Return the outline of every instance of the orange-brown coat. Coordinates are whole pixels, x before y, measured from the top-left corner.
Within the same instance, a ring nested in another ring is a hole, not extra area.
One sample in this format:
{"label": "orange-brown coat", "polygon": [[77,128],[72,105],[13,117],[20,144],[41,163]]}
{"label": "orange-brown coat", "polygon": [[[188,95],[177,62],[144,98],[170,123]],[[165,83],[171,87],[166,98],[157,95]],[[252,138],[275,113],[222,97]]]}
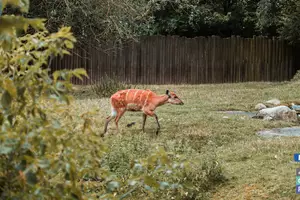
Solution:
{"label": "orange-brown coat", "polygon": [[143,111],[143,125],[142,129],[144,130],[145,123],[147,116],[154,116],[156,119],[158,125],[157,134],[160,128],[157,116],[154,111],[157,107],[167,103],[183,105],[183,103],[177,96],[174,92],[170,92],[167,90],[165,95],[158,95],[150,90],[129,89],[123,90],[117,92],[111,96],[110,100],[111,106],[111,111],[112,109],[111,115],[107,119],[105,125],[104,133],[106,133],[108,124],[114,117],[117,129],[118,131],[118,122],[122,116],[126,111]]}

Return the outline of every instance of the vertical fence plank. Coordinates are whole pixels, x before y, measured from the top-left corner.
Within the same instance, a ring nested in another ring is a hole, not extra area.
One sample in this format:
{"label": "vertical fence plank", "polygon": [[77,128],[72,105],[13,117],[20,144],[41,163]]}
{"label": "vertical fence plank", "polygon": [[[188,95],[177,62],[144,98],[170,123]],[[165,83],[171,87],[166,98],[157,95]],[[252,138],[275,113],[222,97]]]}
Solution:
{"label": "vertical fence plank", "polygon": [[165,84],[164,75],[165,60],[166,56],[166,38],[161,36],[160,37],[160,68],[159,66],[160,71],[159,75],[160,79],[159,83],[161,84]]}
{"label": "vertical fence plank", "polygon": [[235,40],[234,36],[232,36],[229,41],[229,81],[230,83],[234,82],[234,64],[233,66],[234,58],[234,51],[233,53],[234,45],[234,40]]}
{"label": "vertical fence plank", "polygon": [[198,63],[198,67],[197,65],[198,69],[196,70],[198,70],[197,77],[197,83],[199,84],[203,83],[203,67],[204,63],[203,54],[203,42],[202,37],[197,37],[198,48],[197,53],[198,53],[197,56],[199,60]]}
{"label": "vertical fence plank", "polygon": [[244,40],[243,38],[239,38],[240,40],[239,52],[239,56],[237,57],[239,57],[240,73],[240,80],[241,82],[245,82],[245,72],[244,57]]}
{"label": "vertical fence plank", "polygon": [[178,72],[179,70],[180,65],[179,62],[179,50],[180,46],[178,44],[178,40],[179,40],[177,36],[175,36],[174,38],[173,36],[174,50],[174,62],[172,68],[172,83],[174,84],[178,84],[178,77],[180,76]]}
{"label": "vertical fence plank", "polygon": [[140,82],[143,84],[145,84],[145,73],[146,75],[145,66],[145,62],[146,58],[145,53],[146,45],[144,37],[143,39],[142,37],[140,42],[141,48],[141,67]]}
{"label": "vertical fence plank", "polygon": [[222,38],[220,41],[221,43],[220,55],[221,54],[220,60],[221,58],[220,62],[221,74],[222,78],[221,83],[225,83],[226,81],[225,66],[226,58],[225,53],[226,51],[225,46],[226,48],[225,44],[226,40]]}
{"label": "vertical fence plank", "polygon": [[225,75],[224,81],[228,83],[229,81],[230,83],[229,75],[230,77],[230,58],[229,49],[230,47],[229,40],[230,39],[226,38],[224,40],[224,61],[223,59],[224,65],[224,77]]}
{"label": "vertical fence plank", "polygon": [[151,69],[150,67],[151,73],[151,79],[150,84],[156,84],[157,82],[157,78],[156,74],[157,64],[156,60],[158,59],[156,52],[157,52],[157,36],[154,36],[152,42],[151,47],[150,45],[151,51],[151,55],[152,53],[151,60]]}
{"label": "vertical fence plank", "polygon": [[167,75],[169,80],[169,83],[172,83],[174,80],[173,74],[174,72],[174,67],[175,47],[174,49],[175,45],[174,38],[173,36],[169,36],[169,56],[168,58],[169,62],[169,66]]}
{"label": "vertical fence plank", "polygon": [[198,62],[198,58],[194,52],[197,51],[198,47],[198,44],[196,39],[194,38],[192,39],[191,40],[191,47],[190,54],[191,52],[190,61],[190,82],[191,84],[195,84],[197,81],[197,75],[198,73],[197,68]]}
{"label": "vertical fence plank", "polygon": [[261,55],[263,55],[263,44],[264,42],[262,37],[259,37],[259,45],[258,47],[259,51],[258,58],[258,62],[257,64],[259,68],[259,81],[263,81],[264,80],[263,76],[264,78],[264,68],[262,64],[262,59]]}
{"label": "vertical fence plank", "polygon": [[280,40],[276,39],[276,63],[277,77],[277,81],[280,81],[281,80],[281,76],[280,71],[281,71],[280,66]]}

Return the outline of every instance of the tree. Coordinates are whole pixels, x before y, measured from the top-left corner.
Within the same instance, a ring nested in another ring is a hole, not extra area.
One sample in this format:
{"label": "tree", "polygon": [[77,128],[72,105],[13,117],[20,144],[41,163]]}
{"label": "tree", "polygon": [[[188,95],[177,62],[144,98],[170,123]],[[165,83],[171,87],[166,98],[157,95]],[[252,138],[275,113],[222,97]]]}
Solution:
{"label": "tree", "polygon": [[283,26],[279,27],[279,31],[281,38],[285,39],[291,42],[292,43],[299,43],[300,41],[300,1],[298,0],[284,0],[282,4],[283,6],[281,13],[280,21],[282,25]]}
{"label": "tree", "polygon": [[255,14],[257,1],[225,0],[212,1],[196,0],[189,1],[185,0],[178,0],[176,1],[156,1],[152,3],[155,5],[152,13],[155,19],[154,24],[157,34],[165,34],[189,36],[189,37],[198,36],[206,36],[211,35],[228,36],[232,35],[251,36],[256,33],[255,28],[256,17]]}
{"label": "tree", "polygon": [[262,35],[273,36],[278,36],[279,32],[279,30],[278,30],[281,25],[281,13],[282,5],[280,1],[276,0],[277,1],[271,0],[262,0],[258,3],[257,12],[256,10],[258,20],[256,25],[258,29]]}
{"label": "tree", "polygon": [[52,32],[57,31],[57,27],[64,25],[67,26],[71,26],[74,33],[78,40],[83,43],[91,40],[96,41],[101,44],[109,40],[117,41],[134,38],[148,30],[145,29],[151,22],[150,18],[147,14],[147,3],[142,0],[137,1],[135,0],[68,0],[61,1],[51,0],[32,0],[31,3],[30,14],[27,16],[34,17],[42,17],[47,18],[47,28]]}

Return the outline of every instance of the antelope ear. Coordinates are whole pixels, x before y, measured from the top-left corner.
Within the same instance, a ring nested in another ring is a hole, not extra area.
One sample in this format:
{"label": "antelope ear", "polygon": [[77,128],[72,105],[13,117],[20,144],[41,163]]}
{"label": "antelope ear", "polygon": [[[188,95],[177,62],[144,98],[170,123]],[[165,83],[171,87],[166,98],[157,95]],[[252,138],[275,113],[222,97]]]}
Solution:
{"label": "antelope ear", "polygon": [[169,95],[169,90],[166,90],[166,94]]}

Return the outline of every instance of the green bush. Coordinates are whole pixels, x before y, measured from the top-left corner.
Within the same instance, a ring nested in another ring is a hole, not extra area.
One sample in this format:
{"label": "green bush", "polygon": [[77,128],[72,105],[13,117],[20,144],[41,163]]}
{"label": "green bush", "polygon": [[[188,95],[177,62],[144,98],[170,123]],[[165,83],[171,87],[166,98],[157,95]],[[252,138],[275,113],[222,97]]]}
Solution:
{"label": "green bush", "polygon": [[[78,181],[87,173],[102,174],[103,169],[99,168],[100,161],[94,157],[101,157],[105,149],[103,144],[99,138],[90,128],[89,117],[85,117],[79,131],[75,131],[72,122],[72,117],[66,111],[72,100],[69,94],[72,89],[70,81],[72,75],[81,78],[87,74],[83,69],[76,69],[72,71],[64,70],[54,72],[51,79],[48,69],[44,67],[50,56],[64,55],[70,53],[66,50],[73,48],[73,43],[76,41],[71,32],[69,27],[63,27],[56,33],[49,34],[44,27],[43,19],[28,19],[11,15],[6,15],[0,17],[0,38],[4,38],[0,43],[0,108],[0,154],[1,158],[0,163],[0,186],[1,198],[8,199],[68,199],[73,198],[82,199],[84,195],[80,189],[81,185]],[[18,38],[16,32],[21,29],[26,32],[29,26],[35,29],[35,34],[25,34]],[[58,120],[51,113],[62,113],[62,119]],[[4,1],[18,6],[19,1]],[[22,5],[28,5],[29,1],[21,1]],[[90,146],[81,144],[91,142]]]}
{"label": "green bush", "polygon": [[[169,157],[165,157],[170,163],[170,165],[165,166],[161,172],[158,164],[158,169],[149,169],[142,172],[150,175],[153,179],[158,180],[163,185],[158,188],[173,188],[171,191],[165,192],[165,190],[159,189],[151,195],[151,199],[171,199],[176,197],[178,199],[209,199],[213,189],[226,181],[226,177],[223,174],[223,169],[221,163],[218,162],[217,156],[214,152],[214,147],[210,147],[209,151],[204,152],[212,152],[204,155],[197,153],[198,149],[191,147],[192,142],[182,142],[182,146],[185,150],[185,154],[182,154],[182,149],[178,147],[178,143],[169,139],[166,142],[162,137],[160,142],[166,144],[165,150],[159,148],[159,151],[163,151]],[[146,160],[141,158],[147,157],[150,162],[155,155],[151,155],[156,147],[152,143],[153,138],[146,135],[137,134],[129,137],[125,136],[116,138],[114,137],[107,141],[110,147],[104,157],[103,162],[116,176],[124,180],[132,179],[135,172],[133,166],[135,165],[135,161],[143,160],[142,163]],[[148,190],[144,187],[137,187],[133,193],[134,199],[144,199],[149,198]]]}
{"label": "green bush", "polygon": [[295,74],[291,80],[293,82],[299,82],[300,80],[300,70],[298,70]]}
{"label": "green bush", "polygon": [[104,75],[104,76],[100,78],[100,80],[95,83],[94,82],[91,86],[92,91],[100,98],[107,97],[109,97],[117,91],[126,89],[135,88],[132,85],[122,81],[121,80],[120,82],[118,77],[114,75],[111,77],[107,76],[107,74]]}

